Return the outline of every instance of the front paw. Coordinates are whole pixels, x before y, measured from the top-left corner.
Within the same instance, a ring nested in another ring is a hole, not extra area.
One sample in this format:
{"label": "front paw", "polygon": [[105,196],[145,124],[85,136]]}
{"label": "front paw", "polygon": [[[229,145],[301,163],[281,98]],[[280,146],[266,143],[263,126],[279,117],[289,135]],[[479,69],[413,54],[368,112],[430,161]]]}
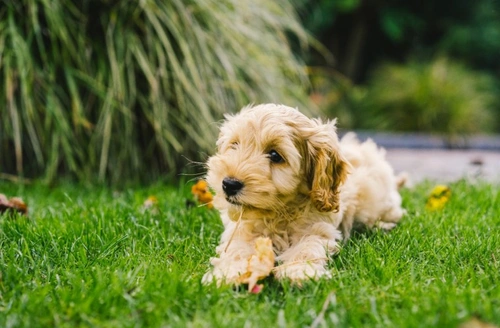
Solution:
{"label": "front paw", "polygon": [[295,263],[287,264],[286,261],[283,265],[277,266],[274,270],[274,274],[277,279],[282,280],[289,280],[293,283],[297,283],[300,286],[303,281],[312,280],[316,280],[322,278],[332,278],[331,272],[327,270],[324,266],[316,263],[305,261],[307,262]]}
{"label": "front paw", "polygon": [[213,269],[205,274],[202,279],[202,284],[210,284],[215,282],[219,286],[224,284],[231,285],[239,285],[241,280],[241,276],[247,272],[248,260],[239,260],[229,261],[226,259],[223,260],[219,258],[211,258],[211,264],[213,265]]}

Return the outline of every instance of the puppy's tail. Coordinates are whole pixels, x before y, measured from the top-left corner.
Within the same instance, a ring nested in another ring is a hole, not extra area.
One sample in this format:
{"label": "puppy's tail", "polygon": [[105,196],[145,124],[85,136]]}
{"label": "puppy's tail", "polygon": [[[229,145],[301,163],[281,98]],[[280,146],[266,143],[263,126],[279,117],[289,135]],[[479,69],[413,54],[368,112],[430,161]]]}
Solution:
{"label": "puppy's tail", "polygon": [[400,172],[396,177],[396,184],[398,189],[400,189],[407,185],[410,179],[409,174],[406,172]]}
{"label": "puppy's tail", "polygon": [[353,132],[348,132],[342,137],[340,142],[345,145],[350,145],[354,144],[355,145],[359,145],[360,143],[359,139],[358,139],[356,134]]}

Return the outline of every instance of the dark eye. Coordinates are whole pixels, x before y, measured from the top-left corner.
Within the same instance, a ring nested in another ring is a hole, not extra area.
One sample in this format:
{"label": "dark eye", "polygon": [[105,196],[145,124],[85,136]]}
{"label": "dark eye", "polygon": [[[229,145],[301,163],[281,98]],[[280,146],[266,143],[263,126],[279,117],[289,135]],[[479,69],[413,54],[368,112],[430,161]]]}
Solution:
{"label": "dark eye", "polygon": [[276,163],[283,163],[284,161],[283,157],[276,151],[275,150],[271,150],[268,154],[269,158],[270,158],[271,162]]}

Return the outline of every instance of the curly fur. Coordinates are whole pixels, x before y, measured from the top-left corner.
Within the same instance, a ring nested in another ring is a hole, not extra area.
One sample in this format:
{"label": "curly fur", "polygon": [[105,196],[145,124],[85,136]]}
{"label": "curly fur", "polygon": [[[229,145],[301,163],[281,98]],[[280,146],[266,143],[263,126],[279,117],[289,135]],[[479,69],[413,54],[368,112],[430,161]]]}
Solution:
{"label": "curly fur", "polygon": [[[220,130],[216,154],[208,159],[207,181],[215,192],[214,205],[220,212],[225,230],[216,251],[218,256],[210,260],[214,268],[203,277],[203,282],[237,283],[238,277],[245,272],[248,261],[254,251],[253,245],[256,238],[264,236],[271,238],[279,265],[274,268],[275,277],[299,282],[307,279],[331,276],[326,266],[329,256],[338,251],[340,241],[349,237],[352,228],[359,223],[369,227],[378,226],[387,230],[393,228],[404,214],[398,189],[398,180],[385,158],[385,152],[370,141],[360,143],[353,134],[348,134],[339,142],[336,132],[336,120],[324,122],[318,119],[309,119],[297,110],[283,105],[265,104],[246,107],[237,115],[228,115]],[[225,178],[241,182],[242,188],[235,193],[224,192],[223,182]],[[273,151],[282,157],[282,161],[271,161]]]}

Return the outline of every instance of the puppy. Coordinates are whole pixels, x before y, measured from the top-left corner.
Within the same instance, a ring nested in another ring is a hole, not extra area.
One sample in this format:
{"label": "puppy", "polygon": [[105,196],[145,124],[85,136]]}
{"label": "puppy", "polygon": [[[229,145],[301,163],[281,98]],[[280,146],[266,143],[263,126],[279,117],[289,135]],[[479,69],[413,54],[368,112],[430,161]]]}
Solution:
{"label": "puppy", "polygon": [[348,134],[339,142],[336,132],[335,121],[323,122],[318,119],[310,119],[295,109],[283,105],[265,104],[243,108],[239,114],[232,116],[228,115],[220,130],[216,154],[208,159],[207,181],[216,194],[213,203],[220,212],[224,228],[220,243],[216,250],[218,256],[211,259],[213,269],[205,274],[203,282],[238,284],[240,275],[246,272],[249,259],[255,251],[254,242],[259,236],[271,238],[278,265],[273,269],[276,279],[289,279],[295,282],[331,276],[326,266],[329,256],[338,251],[340,241],[347,239],[354,225],[362,224],[370,228],[377,226],[386,230],[392,229],[404,214],[398,189],[400,183],[385,159],[385,152],[370,141],[360,143],[353,134]]}

